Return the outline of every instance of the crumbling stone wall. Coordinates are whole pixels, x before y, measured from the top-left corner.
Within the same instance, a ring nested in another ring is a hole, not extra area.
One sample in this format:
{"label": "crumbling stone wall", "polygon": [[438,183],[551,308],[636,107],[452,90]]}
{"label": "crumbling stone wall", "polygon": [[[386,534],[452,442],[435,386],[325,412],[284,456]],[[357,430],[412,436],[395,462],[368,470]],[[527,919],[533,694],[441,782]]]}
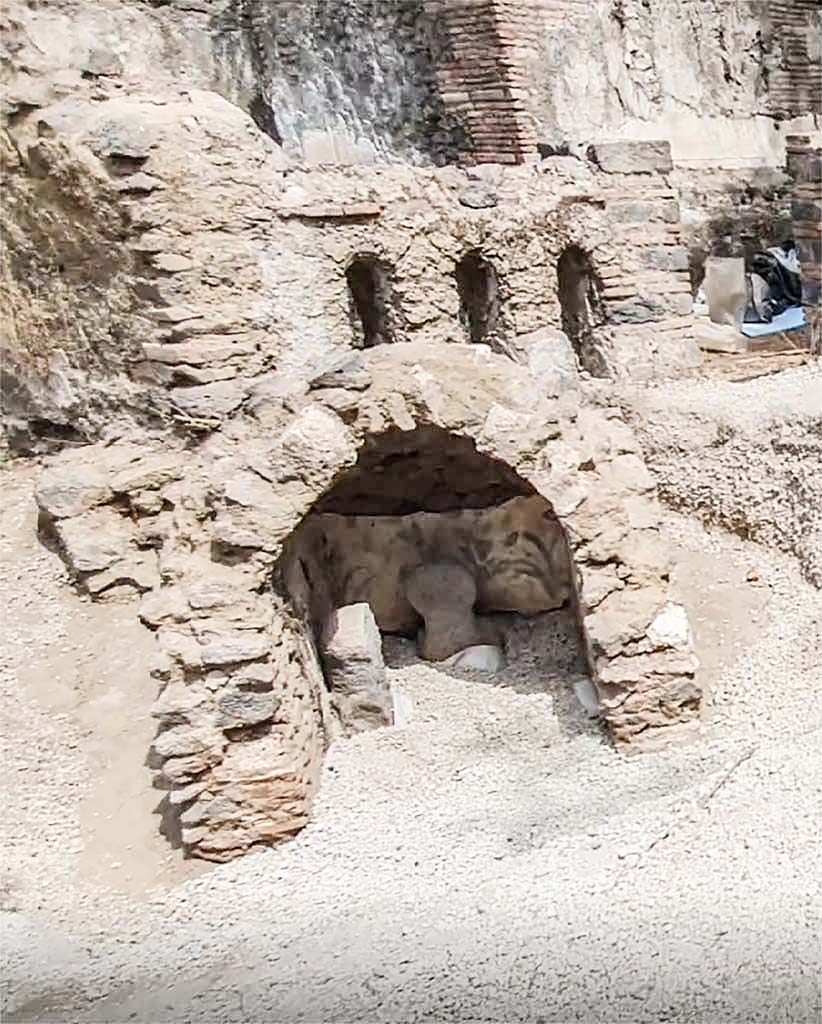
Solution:
{"label": "crumbling stone wall", "polygon": [[[455,266],[467,251],[476,251],[493,266],[499,284],[497,329],[484,340],[498,351],[540,370],[547,388],[557,389],[574,375],[563,337],[555,267],[568,244],[584,247],[602,280],[605,320],[596,340],[602,356],[596,373],[643,378],[688,370],[699,357],[689,337],[689,288],[680,250],[677,200],[664,179],[671,161],[664,146],[648,143],[598,146],[591,161],[557,157],[537,167],[500,168],[480,187],[457,169],[382,168],[284,173],[280,149],[240,110],[212,93],[192,91],[163,103],[141,97],[70,99],[30,112],[12,127],[7,182],[16,201],[7,208],[11,258],[8,279],[31,307],[37,305],[26,255],[33,204],[45,196],[64,213],[37,228],[55,244],[37,246],[38,273],[67,294],[57,329],[37,336],[19,333],[7,358],[10,366],[27,365],[25,383],[15,378],[15,418],[69,421],[84,436],[92,438],[117,418],[156,427],[173,420],[211,425],[261,392],[283,394],[307,388],[349,350],[352,341],[351,304],[345,271],[359,254],[371,254],[392,271],[392,336],[397,342],[421,338],[467,343]],[[89,219],[67,212],[88,192]],[[86,237],[100,257],[98,281],[82,239]],[[67,403],[55,383],[55,364],[72,397]],[[42,343],[37,362],[24,357]]]}
{"label": "crumbling stone wall", "polygon": [[[156,711],[161,727],[153,748],[159,783],[180,812],[183,843],[196,855],[222,860],[296,830],[306,822],[325,745],[337,731],[309,625],[297,612],[280,569],[284,546],[309,511],[353,464],[368,436],[431,427],[473,440],[477,450],[506,465],[549,503],[563,529],[574,568],[577,612],[602,710],[616,742],[637,750],[689,734],[698,727],[700,694],[686,613],[670,601],[667,547],[661,535],[653,482],[638,455],[636,442],[616,409],[594,409],[545,398],[528,370],[503,357],[464,346],[419,342],[371,349],[360,357],[360,376],[283,401],[264,397],[190,450],[166,443],[154,455],[138,454],[128,445],[92,446],[56,459],[38,484],[38,504],[80,584],[103,597],[124,586],[145,591],[140,616],[157,634],[161,657],[153,671],[162,689]],[[352,393],[345,419],[338,414],[340,390]],[[152,580],[131,568],[150,555]]]}

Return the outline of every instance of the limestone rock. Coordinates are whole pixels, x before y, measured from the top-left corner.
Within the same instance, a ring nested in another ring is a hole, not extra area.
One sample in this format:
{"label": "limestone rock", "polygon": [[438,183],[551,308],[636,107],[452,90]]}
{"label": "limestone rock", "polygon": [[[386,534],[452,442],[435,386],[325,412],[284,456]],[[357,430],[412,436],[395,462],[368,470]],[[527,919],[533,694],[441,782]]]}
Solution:
{"label": "limestone rock", "polygon": [[126,559],[133,537],[133,533],[128,523],[118,512],[108,509],[95,509],[79,516],[57,520],[55,529],[68,564],[73,572],[82,574],[104,570],[118,561]]}
{"label": "limestone rock", "polygon": [[261,658],[268,654],[270,650],[270,641],[267,636],[252,632],[239,631],[213,637],[201,646],[200,657],[203,666],[215,666],[233,664],[240,662],[251,661]]}
{"label": "limestone rock", "polygon": [[169,482],[180,478],[183,474],[184,463],[183,457],[174,453],[157,453],[147,455],[132,462],[112,477],[110,483],[111,489],[116,493],[130,493],[157,489]]}
{"label": "limestone rock", "polygon": [[310,389],[339,388],[357,391],[365,390],[371,384],[371,374],[365,366],[362,357],[359,353],[346,353],[337,357],[324,370],[310,380]]}
{"label": "limestone rock", "polygon": [[381,725],[390,725],[393,720],[393,707],[382,654],[381,637],[372,613],[367,604],[361,603],[337,608],[324,627],[322,642],[322,655],[331,694],[331,702],[338,714],[345,731],[349,733]]}
{"label": "limestone rock", "polygon": [[461,191],[458,197],[459,203],[463,206],[474,209],[494,208],[498,203],[497,193],[490,187],[484,183],[477,182],[470,185]]}
{"label": "limestone rock", "polygon": [[199,754],[219,744],[222,739],[219,734],[183,725],[172,727],[160,733],[154,740],[151,748],[153,753],[162,759]]}
{"label": "limestone rock", "polygon": [[505,665],[505,659],[502,649],[496,645],[480,644],[467,647],[443,660],[442,664],[458,669],[470,671],[478,671],[490,673],[496,673]]}
{"label": "limestone rock", "polygon": [[527,366],[534,378],[538,380],[546,396],[559,396],[579,387],[579,374],[576,357],[572,346],[566,334],[557,328],[544,327],[528,334],[517,336],[514,345],[519,357]]}
{"label": "limestone rock", "polygon": [[125,557],[116,561],[103,571],[97,572],[86,581],[86,587],[90,593],[103,597],[110,592],[111,588],[125,588],[137,593],[144,593],[160,586],[160,578],[157,555],[155,551],[138,551],[130,549]]}
{"label": "limestone rock", "polygon": [[43,511],[56,518],[64,518],[78,516],[107,501],[112,493],[107,474],[101,469],[93,465],[80,465],[73,463],[58,463],[45,469],[38,481],[35,493],[38,506]]}
{"label": "limestone rock", "polygon": [[353,438],[339,417],[320,405],[313,404],[300,411],[283,434],[281,442],[281,449],[284,457],[289,460],[294,471],[305,481],[320,486],[343,466],[354,461],[356,454]]}
{"label": "limestone rock", "polygon": [[627,174],[660,172],[667,173],[673,169],[670,142],[661,141],[620,141],[596,143],[591,147],[593,159],[604,172],[611,173]]}
{"label": "limestone rock", "polygon": [[148,360],[171,364],[186,364],[196,366],[249,355],[256,351],[256,344],[253,338],[244,335],[203,336],[187,341],[175,343],[143,343],[143,352]]}
{"label": "limestone rock", "polygon": [[220,713],[216,723],[222,728],[233,728],[238,726],[253,725],[270,720],[276,712],[281,702],[272,692],[257,692],[250,690],[232,689],[222,694],[218,701]]}
{"label": "limestone rock", "polygon": [[689,649],[692,641],[691,633],[685,609],[680,605],[669,601],[651,623],[648,629],[648,637],[652,644],[661,648]]}
{"label": "limestone rock", "polygon": [[117,157],[138,160],[147,160],[155,138],[149,127],[134,114],[125,112],[118,116],[105,117],[86,135],[86,141],[93,152],[102,157]]}
{"label": "limestone rock", "polygon": [[202,709],[208,698],[206,691],[201,687],[179,681],[173,681],[166,686],[152,707],[151,716],[163,721],[177,723],[182,718],[190,721],[198,716],[198,709]]}
{"label": "limestone rock", "polygon": [[575,696],[585,711],[588,717],[593,718],[600,717],[601,713],[599,698],[595,686],[589,678],[577,678],[572,684]]}

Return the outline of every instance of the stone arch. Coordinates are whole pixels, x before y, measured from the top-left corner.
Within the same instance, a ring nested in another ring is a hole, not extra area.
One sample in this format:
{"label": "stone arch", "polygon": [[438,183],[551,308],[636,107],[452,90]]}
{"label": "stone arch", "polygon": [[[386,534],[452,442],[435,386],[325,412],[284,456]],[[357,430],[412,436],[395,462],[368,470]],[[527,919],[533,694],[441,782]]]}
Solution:
{"label": "stone arch", "polygon": [[472,343],[490,342],[500,325],[500,299],[498,274],[492,262],[478,249],[473,249],[465,253],[455,266],[455,275],[460,301],[459,319]]}
{"label": "stone arch", "polygon": [[607,367],[596,344],[595,333],[604,322],[605,317],[602,296],[602,284],[588,252],[579,245],[571,244],[564,249],[557,262],[557,284],[563,330],[571,341],[582,369],[588,370],[593,376],[608,376]]}
{"label": "stone arch", "polygon": [[[488,648],[476,654],[501,666],[505,633],[518,616],[532,617],[567,606],[574,590],[566,536],[548,501],[503,461],[479,450],[470,435],[453,433],[426,422],[404,431],[395,427],[364,437],[355,461],[312,506],[285,544],[278,573],[284,590],[321,652],[335,720],[330,727],[349,733],[393,721],[393,702],[383,666],[379,634],[416,639],[421,657],[437,662],[476,646]],[[415,580],[437,579],[436,589],[420,590]]]}
{"label": "stone arch", "polygon": [[353,330],[355,347],[366,348],[395,341],[395,300],[393,284],[394,269],[388,262],[372,254],[361,254],[352,258],[346,269],[346,280],[348,285],[350,317]]}
{"label": "stone arch", "polygon": [[[698,728],[700,694],[687,617],[670,596],[668,556],[653,484],[635,439],[617,410],[550,401],[524,367],[491,352],[478,361],[471,347],[422,342],[373,347],[362,354],[362,371],[351,384],[350,400],[339,413],[340,386],[316,387],[296,409],[272,398],[233,416],[214,438],[187,452],[166,444],[149,454],[126,443],[90,446],[49,468],[39,484],[38,503],[49,517],[82,585],[94,594],[132,579],[145,592],[140,617],[157,635],[160,656],[152,671],[161,690],[154,713],[161,725],[151,753],[159,782],[179,816],[182,842],[191,854],[221,861],[294,833],[307,823],[327,744],[334,735],[335,714],[309,623],[282,571],[290,539],[312,509],[323,510],[328,494],[357,499],[357,469],[378,438],[430,435],[432,453],[444,435],[456,438],[463,462],[469,450],[497,469],[478,492],[476,479],[448,487],[464,505],[476,500],[538,497],[548,503],[568,545],[569,579],[590,671],[612,739],[631,751],[676,740]],[[147,542],[153,559],[159,550],[163,576],[145,560]],[[84,525],[106,545],[84,543]]]}

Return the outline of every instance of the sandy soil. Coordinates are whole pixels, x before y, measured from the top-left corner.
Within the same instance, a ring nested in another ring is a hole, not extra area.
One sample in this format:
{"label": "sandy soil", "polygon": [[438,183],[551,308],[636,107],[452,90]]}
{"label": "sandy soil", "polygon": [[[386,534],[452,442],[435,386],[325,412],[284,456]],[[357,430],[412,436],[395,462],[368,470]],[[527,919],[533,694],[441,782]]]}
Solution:
{"label": "sandy soil", "polygon": [[66,587],[61,562],[35,540],[31,466],[5,469],[0,558],[5,583],[2,645],[5,857],[0,884],[8,1021],[652,1021],[725,1022],[819,1020],[818,772],[820,767],[822,599],[787,558],[671,516],[678,561],[675,588],[689,610],[711,694],[704,738],[687,748],[625,760],[575,702],[570,685],[581,670],[575,635],[559,614],[511,626],[506,673],[492,679],[448,673],[418,662],[408,644],[391,640],[386,650],[404,724],[337,743],[330,752],[315,820],[295,842],[217,868],[186,860],[161,837],[145,756],[154,726],[147,712],[154,693],[144,671],[153,644],[129,605],[93,607]]}

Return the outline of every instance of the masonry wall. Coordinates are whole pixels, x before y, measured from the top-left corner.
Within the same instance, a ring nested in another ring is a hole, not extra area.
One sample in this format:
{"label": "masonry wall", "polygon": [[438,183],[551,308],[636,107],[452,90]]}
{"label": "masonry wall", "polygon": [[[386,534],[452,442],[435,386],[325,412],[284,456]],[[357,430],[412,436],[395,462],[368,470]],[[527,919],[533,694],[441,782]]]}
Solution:
{"label": "masonry wall", "polygon": [[775,0],[761,6],[765,33],[773,64],[768,73],[768,106],[771,113],[785,118],[810,112],[822,114],[822,6],[818,0]]}

